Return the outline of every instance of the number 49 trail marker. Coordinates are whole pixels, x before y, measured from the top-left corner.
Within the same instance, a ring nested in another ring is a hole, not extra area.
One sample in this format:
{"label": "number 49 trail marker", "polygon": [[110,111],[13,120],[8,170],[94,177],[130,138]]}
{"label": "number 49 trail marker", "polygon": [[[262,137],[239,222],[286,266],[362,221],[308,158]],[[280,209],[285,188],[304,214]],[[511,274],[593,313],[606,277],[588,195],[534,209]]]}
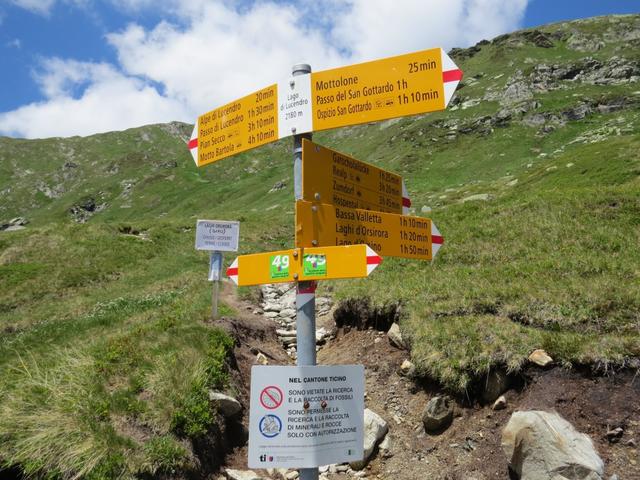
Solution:
{"label": "number 49 trail marker", "polygon": [[236,258],[227,271],[227,276],[239,286],[257,285],[288,282],[356,278],[366,277],[382,262],[382,258],[366,245],[352,245],[348,246],[335,246],[316,248],[295,249],[245,255]]}

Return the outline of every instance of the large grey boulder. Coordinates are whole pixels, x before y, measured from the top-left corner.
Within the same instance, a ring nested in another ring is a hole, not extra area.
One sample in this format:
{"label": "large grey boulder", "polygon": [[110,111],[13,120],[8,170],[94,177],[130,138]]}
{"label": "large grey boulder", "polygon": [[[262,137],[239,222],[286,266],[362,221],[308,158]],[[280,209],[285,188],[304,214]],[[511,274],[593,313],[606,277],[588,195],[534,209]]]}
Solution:
{"label": "large grey boulder", "polygon": [[426,433],[436,433],[443,430],[449,426],[453,420],[454,410],[453,403],[449,397],[445,396],[437,396],[429,400],[422,414],[422,419]]}
{"label": "large grey boulder", "polygon": [[376,445],[385,437],[388,431],[388,424],[384,419],[374,412],[369,409],[365,409],[364,414],[364,453],[363,460],[350,463],[351,468],[355,470],[361,470],[367,465],[368,461],[372,454]]}
{"label": "large grey boulder", "polygon": [[576,431],[572,425],[555,412],[537,411],[519,411],[512,415],[502,434],[502,447],[509,461],[511,469],[523,480],[602,480],[604,473],[604,465],[597,453],[590,438],[586,435]]}

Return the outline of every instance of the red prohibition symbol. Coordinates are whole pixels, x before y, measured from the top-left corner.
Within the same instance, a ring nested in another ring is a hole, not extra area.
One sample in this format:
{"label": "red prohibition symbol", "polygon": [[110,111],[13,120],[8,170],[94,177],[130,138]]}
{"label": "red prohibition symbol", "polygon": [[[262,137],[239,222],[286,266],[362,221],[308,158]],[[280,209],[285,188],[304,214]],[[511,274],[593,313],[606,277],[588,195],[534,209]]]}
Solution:
{"label": "red prohibition symbol", "polygon": [[283,395],[282,391],[279,387],[271,385],[273,386],[268,386],[263,389],[260,394],[260,402],[263,407],[267,409],[272,410],[278,408],[282,404],[283,400]]}

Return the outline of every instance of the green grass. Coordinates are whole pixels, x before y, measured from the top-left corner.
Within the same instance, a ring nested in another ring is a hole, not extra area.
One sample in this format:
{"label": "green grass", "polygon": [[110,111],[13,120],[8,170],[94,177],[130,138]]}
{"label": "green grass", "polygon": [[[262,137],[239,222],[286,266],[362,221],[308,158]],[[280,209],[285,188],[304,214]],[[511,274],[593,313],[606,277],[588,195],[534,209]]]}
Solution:
{"label": "green grass", "polygon": [[[207,254],[193,250],[196,218],[241,220],[240,254],[292,247],[294,235],[291,139],[287,139],[198,169],[184,146],[191,125],[155,125],[83,138],[28,140],[0,138],[0,222],[24,215],[30,222],[24,231],[0,232],[0,465],[17,465],[31,475],[52,478],[133,478],[148,475],[182,475],[198,467],[191,442],[209,434],[217,419],[207,394],[211,388],[233,391],[225,362],[232,341],[210,322],[211,284],[207,280]],[[558,89],[535,95],[542,106],[530,113],[560,114],[587,99],[628,98],[625,109],[609,114],[593,113],[544,135],[514,119],[485,133],[460,131],[501,108],[497,101],[483,101],[474,107],[319,133],[314,141],[403,175],[418,215],[424,205],[446,239],[434,263],[389,258],[367,279],[321,283],[320,288],[338,298],[369,297],[375,305],[403,303],[402,333],[412,342],[411,356],[419,371],[457,392],[468,390],[479,377],[498,366],[517,373],[533,348],[543,348],[566,367],[583,364],[604,370],[621,367],[640,355],[640,90],[638,82],[611,86],[564,82]],[[577,52],[558,39],[553,47],[485,45],[479,53],[461,63],[467,85],[457,93],[466,100],[501,90],[519,69],[527,76],[536,63],[578,62],[589,55],[603,62],[613,55],[640,60],[634,47],[615,40],[596,52]],[[579,30],[589,34],[620,29],[605,20],[544,27],[545,32]],[[87,197],[105,207],[82,224],[75,223],[69,209]],[[256,300],[256,288],[243,288],[238,295]],[[488,201],[462,202],[475,194],[489,194]],[[236,312],[220,303],[219,315],[231,316]],[[620,19],[638,28],[638,15]],[[283,190],[268,192],[280,180],[287,184]],[[447,138],[454,123],[459,127],[455,138]]]}

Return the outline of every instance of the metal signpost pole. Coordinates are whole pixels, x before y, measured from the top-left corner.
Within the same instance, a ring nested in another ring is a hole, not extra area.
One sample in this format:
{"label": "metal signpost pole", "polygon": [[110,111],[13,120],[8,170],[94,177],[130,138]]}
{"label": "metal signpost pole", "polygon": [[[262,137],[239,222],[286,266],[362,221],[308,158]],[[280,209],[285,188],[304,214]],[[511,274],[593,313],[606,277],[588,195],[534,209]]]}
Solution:
{"label": "metal signpost pole", "polygon": [[223,256],[222,252],[218,251],[212,251],[210,261],[210,278],[213,282],[212,295],[212,315],[213,319],[217,319],[218,311],[219,285],[221,276],[223,260]]}
{"label": "metal signpost pole", "polygon": [[[296,282],[296,319],[297,341],[297,366],[316,366],[315,317],[315,293],[316,283],[312,281]],[[294,193],[296,201],[302,199],[302,138],[311,139],[311,133],[302,135],[293,135],[294,176]],[[300,480],[318,480],[320,470],[316,467],[300,469]],[[311,67],[306,64],[293,65],[292,76],[311,74]]]}

